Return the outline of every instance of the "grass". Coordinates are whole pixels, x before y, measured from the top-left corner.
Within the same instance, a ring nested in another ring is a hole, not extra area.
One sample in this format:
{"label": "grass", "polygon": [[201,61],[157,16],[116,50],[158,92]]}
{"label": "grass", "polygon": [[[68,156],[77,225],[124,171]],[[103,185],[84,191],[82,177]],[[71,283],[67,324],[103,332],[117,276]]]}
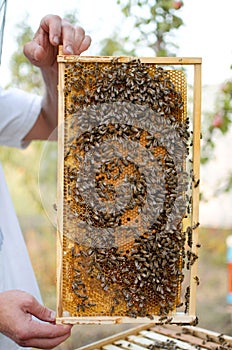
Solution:
{"label": "grass", "polygon": [[[232,329],[231,316],[226,303],[227,283],[226,240],[231,231],[218,228],[201,228],[199,238],[201,245],[199,256],[199,272],[200,284],[197,291],[197,313],[199,321],[198,326],[210,330],[230,335],[232,335]],[[55,308],[56,304],[56,234],[55,229],[44,216],[32,218],[20,217],[21,226],[23,230],[31,259],[36,274],[43,298],[44,302],[48,307]],[[87,325],[89,326],[74,326],[70,339],[55,349],[59,350],[73,350],[97,340],[116,333],[133,326],[131,323],[127,325],[99,326]]]}

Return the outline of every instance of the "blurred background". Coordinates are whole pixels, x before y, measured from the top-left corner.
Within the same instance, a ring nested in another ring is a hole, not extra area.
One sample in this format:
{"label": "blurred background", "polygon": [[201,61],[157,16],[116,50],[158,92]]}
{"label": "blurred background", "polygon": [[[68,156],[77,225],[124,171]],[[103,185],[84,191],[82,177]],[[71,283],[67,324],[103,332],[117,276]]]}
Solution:
{"label": "blurred background", "polygon": [[[232,3],[228,0],[222,0],[218,3],[207,0],[184,1],[178,0],[100,0],[96,1],[84,0],[68,0],[64,2],[55,0],[34,2],[27,0],[21,0],[19,9],[15,10],[15,1],[8,0],[2,60],[0,71],[2,87],[17,87],[40,94],[44,93],[40,73],[36,68],[30,66],[22,53],[23,44],[31,39],[43,16],[50,13],[57,14],[81,25],[92,38],[92,46],[85,55],[117,55],[202,57],[203,62],[201,167],[200,234],[199,274],[200,282],[197,292],[197,311],[200,327],[232,335],[232,326],[230,309],[227,303],[228,281],[228,271],[226,238],[232,233],[232,150],[232,73],[231,17]],[[56,142],[33,142],[26,150],[20,150],[1,147],[0,155],[7,181],[45,304],[55,309],[56,301],[56,234],[54,205],[56,193],[56,161],[57,157]],[[123,326],[74,326],[72,337],[56,349],[74,349],[133,325]],[[189,78],[191,92],[191,70]]]}

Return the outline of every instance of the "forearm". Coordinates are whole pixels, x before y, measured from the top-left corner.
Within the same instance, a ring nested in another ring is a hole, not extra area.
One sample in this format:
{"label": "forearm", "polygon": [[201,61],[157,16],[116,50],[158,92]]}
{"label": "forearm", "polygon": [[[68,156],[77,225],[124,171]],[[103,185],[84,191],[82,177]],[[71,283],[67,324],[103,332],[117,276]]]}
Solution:
{"label": "forearm", "polygon": [[58,81],[58,75],[57,70],[50,71],[52,70],[50,69],[41,69],[41,71],[45,85],[45,89],[44,96],[42,102],[41,114],[45,124],[44,136],[43,139],[47,139],[50,134],[53,140],[56,136],[56,134],[55,130],[57,126],[58,118],[58,91],[57,87]]}
{"label": "forearm", "polygon": [[45,89],[41,105],[41,110],[37,120],[32,128],[26,135],[22,141],[41,140],[47,140],[45,139],[55,140],[57,137],[56,126],[57,128],[58,110],[58,97],[57,86],[58,78],[56,70],[52,71],[49,69],[41,69],[41,72],[44,82]]}

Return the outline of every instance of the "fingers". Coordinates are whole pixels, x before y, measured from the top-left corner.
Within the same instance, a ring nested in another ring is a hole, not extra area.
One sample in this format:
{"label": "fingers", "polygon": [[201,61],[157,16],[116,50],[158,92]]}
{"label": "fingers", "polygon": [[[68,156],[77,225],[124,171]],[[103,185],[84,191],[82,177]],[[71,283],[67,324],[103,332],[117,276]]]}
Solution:
{"label": "fingers", "polygon": [[91,40],[90,36],[86,35],[84,29],[78,26],[74,27],[65,19],[62,20],[62,24],[63,52],[65,54],[77,54],[77,55],[88,49],[89,45],[90,47]]}
{"label": "fingers", "polygon": [[48,349],[53,348],[58,345],[62,342],[66,340],[71,334],[71,330],[72,326],[70,325],[59,325],[45,324],[34,321],[30,321],[32,322],[24,324],[23,329],[19,331],[16,335],[16,339],[15,340],[20,346],[33,347],[44,349]]}
{"label": "fingers", "polygon": [[50,322],[54,322],[56,316],[54,311],[45,307],[38,302],[33,296],[28,296],[26,301],[23,307],[24,311],[31,315],[35,316],[38,319],[44,321]]}
{"label": "fingers", "polygon": [[[38,347],[44,349],[49,349],[55,347],[69,337],[71,333],[72,325],[54,325],[56,315],[54,311],[41,305],[33,296],[28,296],[24,303],[22,308],[26,316],[23,326],[23,329],[19,329],[18,337],[17,341],[19,345],[24,346],[31,347],[29,346]],[[31,315],[35,316],[38,319],[45,322],[39,322],[31,318]]]}
{"label": "fingers", "polygon": [[91,44],[91,37],[87,35],[85,35],[85,37],[82,42],[79,48],[79,54],[80,54],[88,49]]}
{"label": "fingers", "polygon": [[[18,345],[26,347],[34,347],[42,349],[51,349],[58,345],[69,337],[71,333],[72,325],[58,325],[54,324],[55,320],[55,313],[51,310],[39,304],[39,302],[31,295],[25,292],[24,291],[14,291],[0,292],[0,332],[4,334],[16,342]],[[33,316],[45,322],[40,322],[32,318]]]}
{"label": "fingers", "polygon": [[68,335],[59,337],[51,339],[42,339],[36,338],[38,339],[33,339],[27,342],[26,345],[22,344],[19,345],[23,346],[36,348],[43,349],[52,349],[65,341],[70,335],[70,334]]}
{"label": "fingers", "polygon": [[24,53],[25,55],[31,63],[41,68],[45,68],[49,67],[57,69],[56,64],[56,60],[58,48],[58,44],[63,46],[63,53],[67,55],[72,54],[78,55],[88,49],[91,43],[91,39],[90,36],[86,35],[84,29],[81,27],[72,25],[67,19],[62,19],[56,15],[47,15],[41,20],[40,25],[34,36],[33,40],[25,44],[24,49]]}
{"label": "fingers", "polygon": [[[23,310],[28,316],[26,320],[26,324],[24,324],[25,335],[30,339],[36,339],[36,338],[40,339],[61,338],[65,338],[69,336],[71,331],[72,325],[60,325],[50,324],[55,322],[55,318],[56,316],[54,311],[45,307],[38,302],[33,296],[29,296],[26,302],[24,303]],[[38,320],[49,322],[49,323],[41,323],[31,318],[31,315],[35,316]],[[28,342],[27,345],[28,347]]]}
{"label": "fingers", "polygon": [[[59,16],[55,15],[47,15],[41,20],[39,30],[38,28],[37,34],[39,34],[41,31],[48,34],[49,38],[49,42],[54,46],[56,46],[60,44],[62,39],[62,20]],[[36,37],[37,35],[35,35],[35,39]]]}
{"label": "fingers", "polygon": [[72,325],[53,324],[47,323],[41,323],[35,320],[30,320],[32,321],[28,322],[26,326],[24,325],[25,332],[27,335],[28,339],[33,338],[46,339],[59,338],[57,337],[69,336],[72,328]]}
{"label": "fingers", "polygon": [[43,47],[47,45],[46,38],[48,34],[50,44],[54,46],[58,46],[59,44],[63,45],[64,54],[79,54],[88,49],[89,45],[90,47],[91,40],[90,36],[86,35],[84,29],[81,27],[72,25],[69,21],[65,19],[61,19],[58,15],[47,15],[41,20],[40,27],[35,35],[34,39],[37,43]]}
{"label": "fingers", "polygon": [[24,45],[24,55],[29,59],[32,64],[36,65],[43,59],[44,53],[44,48],[38,44],[34,39],[33,41],[29,42]]}
{"label": "fingers", "polygon": [[30,347],[42,349],[52,349],[54,348],[65,341],[70,335],[70,334],[66,336],[64,336],[58,337],[54,339],[43,339],[35,338],[37,339],[32,339],[26,342],[22,342],[18,344],[21,346],[26,347]]}

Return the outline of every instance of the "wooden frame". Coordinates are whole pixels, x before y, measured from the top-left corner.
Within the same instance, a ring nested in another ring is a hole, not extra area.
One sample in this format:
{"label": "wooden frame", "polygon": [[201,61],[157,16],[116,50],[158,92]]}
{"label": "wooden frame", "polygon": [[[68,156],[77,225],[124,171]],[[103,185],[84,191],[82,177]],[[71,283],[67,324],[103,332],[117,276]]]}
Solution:
{"label": "wooden frame", "polygon": [[[191,263],[190,274],[190,281],[188,293],[189,303],[187,312],[173,312],[164,317],[171,323],[190,324],[196,323],[196,289],[199,282],[197,276],[198,264],[197,260],[198,248],[199,204],[199,191],[200,167],[200,133],[201,111],[201,58],[169,57],[145,57],[139,59],[141,63],[157,66],[180,66],[178,67],[191,66],[194,68],[193,112],[192,116],[193,126],[192,171],[192,211],[190,220],[183,220],[183,224],[190,229],[192,238],[191,247],[191,254],[197,258]],[[58,217],[57,228],[57,322],[65,323],[78,324],[127,323],[151,323],[150,317],[138,317],[134,318],[122,316],[80,316],[76,317],[66,314],[63,308],[63,292],[62,288],[63,278],[63,252],[64,248],[63,243],[63,219],[64,205],[63,201],[64,195],[64,190],[63,186],[64,182],[64,152],[65,144],[64,115],[65,105],[64,92],[65,94],[64,70],[65,64],[76,62],[98,62],[111,63],[112,59],[118,62],[130,62],[135,57],[121,57],[71,56],[66,56],[61,54],[58,56],[59,72],[59,81],[58,85],[59,99],[58,159],[58,186],[57,190],[58,194],[57,207]],[[152,318],[154,323],[158,323],[162,322],[162,315],[154,315]]]}

